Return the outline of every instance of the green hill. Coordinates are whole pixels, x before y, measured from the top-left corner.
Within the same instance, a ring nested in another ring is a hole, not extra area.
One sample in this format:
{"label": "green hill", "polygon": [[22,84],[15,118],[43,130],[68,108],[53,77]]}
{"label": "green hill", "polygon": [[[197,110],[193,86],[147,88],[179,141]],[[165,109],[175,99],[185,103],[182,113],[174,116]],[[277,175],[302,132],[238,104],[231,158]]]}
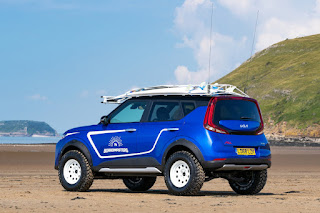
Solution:
{"label": "green hill", "polygon": [[273,45],[266,49],[256,54],[232,72],[215,82],[237,85],[236,86],[243,90],[246,88],[246,93],[259,101],[266,126],[266,133],[272,133],[287,136],[303,136],[320,137],[320,34],[306,37],[286,40]]}
{"label": "green hill", "polygon": [[20,120],[13,120],[9,121],[0,121],[0,136],[58,136],[58,133],[50,126],[47,123],[43,122],[36,121]]}

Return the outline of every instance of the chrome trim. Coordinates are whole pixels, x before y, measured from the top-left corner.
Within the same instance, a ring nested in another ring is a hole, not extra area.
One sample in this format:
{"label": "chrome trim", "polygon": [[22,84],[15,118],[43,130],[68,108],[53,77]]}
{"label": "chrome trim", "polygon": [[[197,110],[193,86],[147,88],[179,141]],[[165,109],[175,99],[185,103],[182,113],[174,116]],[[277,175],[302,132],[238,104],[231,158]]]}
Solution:
{"label": "chrome trim", "polygon": [[135,132],[137,130],[135,129],[131,128],[129,129],[125,129],[126,132]]}
{"label": "chrome trim", "polygon": [[228,164],[224,164],[226,165],[222,165],[224,166],[220,168],[215,171],[220,171],[237,170],[263,170],[269,167],[268,166],[267,164],[255,165],[242,165]]}
{"label": "chrome trim", "polygon": [[100,172],[121,173],[160,173],[162,172],[158,169],[154,167],[147,167],[145,168],[102,168],[98,171]]}
{"label": "chrome trim", "polygon": [[178,131],[180,129],[178,128],[167,128],[167,131]]}

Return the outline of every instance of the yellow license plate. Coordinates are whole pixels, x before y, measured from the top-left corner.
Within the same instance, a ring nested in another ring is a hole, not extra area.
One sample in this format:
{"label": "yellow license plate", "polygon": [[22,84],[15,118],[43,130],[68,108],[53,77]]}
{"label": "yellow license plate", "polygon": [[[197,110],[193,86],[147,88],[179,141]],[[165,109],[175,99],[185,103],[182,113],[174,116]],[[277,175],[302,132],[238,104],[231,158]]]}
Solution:
{"label": "yellow license plate", "polygon": [[236,151],[238,155],[256,155],[255,150],[255,148],[236,148]]}

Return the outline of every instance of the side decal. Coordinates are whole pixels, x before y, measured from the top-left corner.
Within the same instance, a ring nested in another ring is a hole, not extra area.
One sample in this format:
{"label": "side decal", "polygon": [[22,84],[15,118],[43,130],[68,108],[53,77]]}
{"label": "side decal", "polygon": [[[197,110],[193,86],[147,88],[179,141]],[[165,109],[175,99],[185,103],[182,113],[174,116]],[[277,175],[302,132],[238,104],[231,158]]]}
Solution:
{"label": "side decal", "polygon": [[111,133],[115,133],[126,132],[126,130],[114,130],[96,131],[88,132],[87,135],[87,137],[91,145],[95,151],[99,158],[104,159],[112,158],[125,157],[140,155],[151,153],[155,148],[158,141],[162,133],[166,131],[176,131],[180,129],[178,128],[165,128],[160,131],[156,139],[152,148],[148,151],[136,153],[124,154],[108,156],[102,156],[97,149],[91,137],[93,135],[106,134]]}

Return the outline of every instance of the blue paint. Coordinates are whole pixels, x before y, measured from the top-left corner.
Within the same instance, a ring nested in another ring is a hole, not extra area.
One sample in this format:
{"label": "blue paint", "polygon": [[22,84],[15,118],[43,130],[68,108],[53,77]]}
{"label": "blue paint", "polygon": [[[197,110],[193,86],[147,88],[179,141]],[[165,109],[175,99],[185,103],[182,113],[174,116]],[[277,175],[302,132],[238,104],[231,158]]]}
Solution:
{"label": "blue paint", "polygon": [[241,131],[253,131],[257,129],[260,125],[260,122],[255,121],[251,121],[235,120],[220,120],[219,123],[220,125],[232,130]]}

